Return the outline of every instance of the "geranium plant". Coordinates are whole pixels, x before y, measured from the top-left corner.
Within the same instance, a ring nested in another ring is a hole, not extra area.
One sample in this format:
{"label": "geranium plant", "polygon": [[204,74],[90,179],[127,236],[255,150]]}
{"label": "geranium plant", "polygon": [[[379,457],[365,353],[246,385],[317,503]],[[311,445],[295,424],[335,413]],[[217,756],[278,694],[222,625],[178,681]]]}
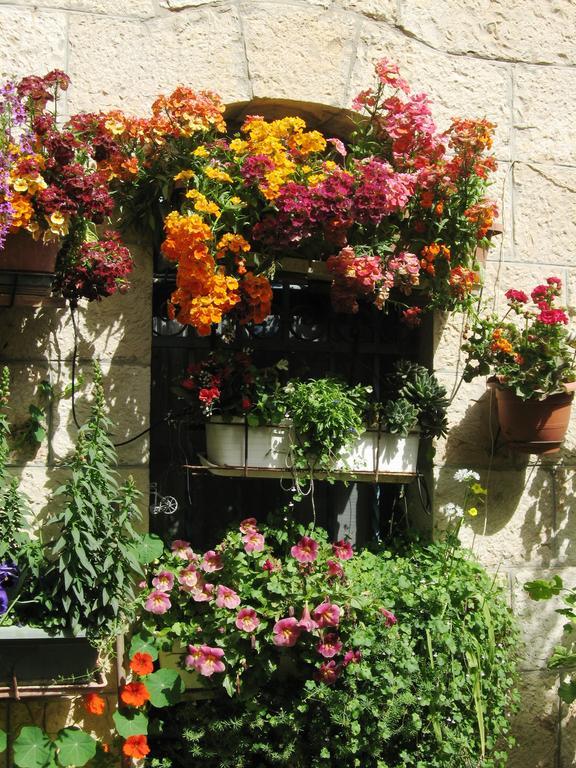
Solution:
{"label": "geranium plant", "polygon": [[563,285],[558,277],[551,276],[542,284],[536,286],[529,296],[522,290],[510,289],[506,292],[507,310],[502,317],[492,314],[474,317],[462,348],[468,355],[463,375],[466,382],[480,375],[492,375],[503,386],[511,390],[522,400],[536,399],[541,400],[551,395],[565,391],[565,384],[576,381],[576,338],[569,328],[569,318],[565,310],[556,304]]}

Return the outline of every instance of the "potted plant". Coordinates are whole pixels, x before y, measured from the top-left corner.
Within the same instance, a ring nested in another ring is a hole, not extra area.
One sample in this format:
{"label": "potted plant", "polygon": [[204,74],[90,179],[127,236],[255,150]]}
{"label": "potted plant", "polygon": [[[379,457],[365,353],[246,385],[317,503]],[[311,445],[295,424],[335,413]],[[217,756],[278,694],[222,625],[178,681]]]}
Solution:
{"label": "potted plant", "polygon": [[[84,140],[80,131],[83,119],[71,120],[59,128],[58,121],[59,97],[70,85],[69,77],[61,70],[54,70],[43,77],[29,76],[18,82],[7,81],[0,91],[0,275],[2,282],[3,303],[13,303],[17,296],[20,303],[38,303],[39,297],[49,295],[55,273],[58,278],[54,287],[63,295],[75,301],[81,296],[92,299],[111,294],[120,286],[125,287],[124,277],[133,268],[127,249],[112,245],[117,235],[107,233],[100,247],[94,245],[98,238],[96,226],[106,221],[114,207],[107,180],[109,174],[95,167],[95,157],[99,156],[99,145]],[[95,279],[104,257],[109,274]],[[87,273],[93,279],[87,282]],[[119,261],[123,268],[118,272]]]}
{"label": "potted plant", "polygon": [[492,314],[475,317],[462,347],[468,356],[463,375],[466,382],[479,375],[489,375],[488,386],[495,390],[501,431],[507,445],[514,450],[526,453],[547,454],[559,451],[567,429],[576,381],[576,342],[568,327],[569,320],[565,310],[555,305],[563,287],[560,279],[552,276],[543,284],[535,286],[529,297],[523,290],[510,289],[506,292],[507,310],[502,318]]}

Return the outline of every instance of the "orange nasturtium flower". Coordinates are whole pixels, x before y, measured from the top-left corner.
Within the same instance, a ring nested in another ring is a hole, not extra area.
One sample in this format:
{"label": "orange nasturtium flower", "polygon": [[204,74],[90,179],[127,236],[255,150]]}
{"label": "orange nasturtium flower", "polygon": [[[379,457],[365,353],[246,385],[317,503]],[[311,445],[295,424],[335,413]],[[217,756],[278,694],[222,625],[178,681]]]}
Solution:
{"label": "orange nasturtium flower", "polygon": [[146,702],[150,700],[150,696],[149,692],[144,684],[140,682],[132,682],[123,686],[120,692],[120,698],[123,703],[130,706],[138,707],[143,706]]}
{"label": "orange nasturtium flower", "polygon": [[148,745],[146,735],[133,735],[128,737],[127,738],[122,747],[122,751],[125,756],[134,758],[135,759],[142,759],[150,752],[150,748]]}
{"label": "orange nasturtium flower", "polygon": [[104,713],[106,706],[106,702],[101,696],[96,693],[88,693],[84,698],[84,706],[87,712],[91,714],[100,716]]}
{"label": "orange nasturtium flower", "polygon": [[143,676],[150,674],[153,670],[153,660],[151,655],[147,653],[139,652],[135,653],[130,662],[130,669],[136,674]]}

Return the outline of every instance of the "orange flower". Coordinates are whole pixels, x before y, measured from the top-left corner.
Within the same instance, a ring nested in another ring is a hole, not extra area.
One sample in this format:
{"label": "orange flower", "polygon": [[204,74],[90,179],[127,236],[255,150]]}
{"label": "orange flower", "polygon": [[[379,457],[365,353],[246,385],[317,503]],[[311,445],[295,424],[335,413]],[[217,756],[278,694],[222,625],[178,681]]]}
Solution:
{"label": "orange flower", "polygon": [[146,702],[150,700],[150,695],[145,685],[140,682],[132,682],[123,686],[120,692],[120,698],[123,703],[130,706],[138,707],[143,706]]}
{"label": "orange flower", "polygon": [[105,700],[101,696],[96,693],[88,693],[84,698],[84,706],[87,712],[91,714],[100,716],[104,713],[106,706]]}
{"label": "orange flower", "polygon": [[141,676],[145,676],[149,674],[153,671],[153,660],[151,654],[138,652],[135,653],[130,662],[130,669],[135,673]]}
{"label": "orange flower", "polygon": [[143,759],[150,751],[147,741],[146,735],[134,735],[128,737],[125,741],[122,747],[122,751],[125,756],[134,758],[135,759]]}

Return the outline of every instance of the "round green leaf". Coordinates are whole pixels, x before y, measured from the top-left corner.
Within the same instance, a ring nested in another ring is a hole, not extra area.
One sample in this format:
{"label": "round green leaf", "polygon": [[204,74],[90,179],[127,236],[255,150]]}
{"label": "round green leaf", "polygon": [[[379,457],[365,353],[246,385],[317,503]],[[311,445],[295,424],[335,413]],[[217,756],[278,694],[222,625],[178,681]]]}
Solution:
{"label": "round green leaf", "polygon": [[14,764],[20,768],[45,768],[53,762],[54,746],[52,741],[41,728],[34,726],[24,726],[21,730],[19,735],[14,742],[13,748],[14,754]]}
{"label": "round green leaf", "polygon": [[146,714],[142,712],[132,712],[126,715],[116,711],[113,715],[113,719],[120,737],[126,738],[133,735],[145,735],[148,731],[148,718]]}
{"label": "round green leaf", "polygon": [[154,534],[145,534],[142,538],[136,549],[136,554],[138,561],[142,564],[148,564],[161,557],[164,551],[164,544],[161,538]]}
{"label": "round green leaf", "polygon": [[6,750],[7,746],[7,736],[6,732],[0,729],[0,753],[4,752]]}
{"label": "round green leaf", "polygon": [[184,690],[184,684],[177,670],[168,669],[160,669],[146,677],[145,684],[150,694],[150,700],[152,705],[156,707],[164,707],[178,703],[180,697]]}
{"label": "round green leaf", "polygon": [[155,661],[158,657],[158,651],[154,643],[155,641],[153,635],[142,633],[133,634],[131,641],[129,651],[129,655],[131,659],[136,653],[148,653]]}
{"label": "round green leaf", "polygon": [[66,768],[70,766],[84,766],[96,753],[97,742],[94,738],[80,729],[69,727],[61,730],[55,740],[55,745],[58,750],[58,762]]}

